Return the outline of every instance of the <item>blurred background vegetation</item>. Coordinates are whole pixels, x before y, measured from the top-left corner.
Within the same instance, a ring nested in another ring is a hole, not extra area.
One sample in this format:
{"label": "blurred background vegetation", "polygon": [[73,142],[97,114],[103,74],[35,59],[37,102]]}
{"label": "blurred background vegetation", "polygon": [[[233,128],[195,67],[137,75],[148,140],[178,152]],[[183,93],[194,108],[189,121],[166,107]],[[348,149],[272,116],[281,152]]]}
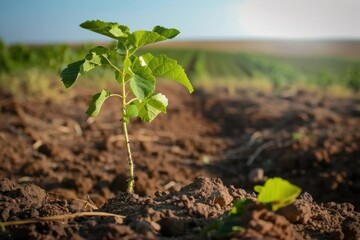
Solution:
{"label": "blurred background vegetation", "polygon": [[[337,93],[358,94],[360,90],[360,58],[354,58],[322,56],[306,56],[260,53],[250,53],[243,51],[220,50],[215,47],[211,48],[196,48],[190,43],[184,46],[175,47],[157,46],[147,49],[155,54],[165,54],[177,60],[185,69],[195,86],[211,88],[220,85],[232,88],[237,86],[252,87],[262,90],[276,91],[291,87],[296,87],[326,91],[330,90]],[[96,44],[89,44],[67,45],[63,44],[47,45],[23,45],[17,44],[7,45],[0,40],[0,84],[1,92],[22,96],[52,97],[63,91],[59,76],[61,69],[65,68],[68,63],[84,58],[88,50]],[[112,78],[112,72],[99,69],[88,74],[88,78],[95,79],[91,84],[101,84]],[[108,44],[110,48],[115,46]]]}

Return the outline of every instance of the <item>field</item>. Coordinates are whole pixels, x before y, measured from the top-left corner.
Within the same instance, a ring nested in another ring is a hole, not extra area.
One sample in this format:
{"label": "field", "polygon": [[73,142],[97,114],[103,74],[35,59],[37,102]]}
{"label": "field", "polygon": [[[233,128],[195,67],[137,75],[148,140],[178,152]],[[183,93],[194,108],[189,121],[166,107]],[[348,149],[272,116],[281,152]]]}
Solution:
{"label": "field", "polygon": [[[135,195],[125,194],[128,171],[117,100],[109,100],[97,118],[87,118],[85,111],[95,88],[100,86],[117,87],[106,81],[113,73],[97,71],[68,92],[63,90],[57,73],[67,63],[77,59],[84,51],[82,46],[67,47],[25,46],[2,46],[0,89],[0,221],[15,221],[50,216],[77,214],[86,211],[114,213],[117,217],[83,216],[63,221],[47,221],[6,227],[7,231],[0,232],[0,239],[210,239],[200,235],[202,229],[228,213],[235,199],[242,198],[256,199],[252,188],[275,176],[281,177],[301,187],[304,193],[294,203],[274,213],[265,208],[250,206],[243,215],[244,231],[237,232],[231,239],[360,239],[360,201],[358,197],[360,190],[360,101],[359,96],[360,64],[356,49],[359,44],[351,43],[353,51],[300,53],[284,54],[273,44],[257,52],[247,46],[248,51],[233,46],[221,49],[221,44],[200,48],[194,43],[178,43],[151,49],[155,54],[162,53],[179,60],[197,87],[190,97],[185,89],[162,79],[159,89],[169,98],[169,110],[151,124],[144,124],[139,121],[131,122],[129,130],[134,154],[136,178]],[[349,45],[343,43],[344,50]]]}

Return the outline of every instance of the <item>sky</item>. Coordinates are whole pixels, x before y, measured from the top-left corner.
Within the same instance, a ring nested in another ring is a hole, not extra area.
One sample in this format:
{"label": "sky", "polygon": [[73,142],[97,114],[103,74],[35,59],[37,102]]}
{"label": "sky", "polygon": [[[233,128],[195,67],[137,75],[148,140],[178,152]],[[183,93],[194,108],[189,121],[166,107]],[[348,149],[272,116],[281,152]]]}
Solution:
{"label": "sky", "polygon": [[179,40],[198,40],[211,39],[215,40],[232,39],[330,39],[360,40],[360,0],[205,0],[101,0],[0,0],[0,39],[8,43],[29,43],[103,41],[107,38],[80,28],[79,24],[87,20],[99,20],[115,22],[129,26],[132,31],[141,29],[150,30],[156,25],[176,28],[180,30]]}

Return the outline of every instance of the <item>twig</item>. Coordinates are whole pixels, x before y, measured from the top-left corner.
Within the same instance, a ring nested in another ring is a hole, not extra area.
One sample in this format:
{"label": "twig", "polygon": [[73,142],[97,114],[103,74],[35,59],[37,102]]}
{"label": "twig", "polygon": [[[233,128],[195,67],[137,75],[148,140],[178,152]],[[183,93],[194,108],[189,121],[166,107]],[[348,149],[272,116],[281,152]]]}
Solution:
{"label": "twig", "polygon": [[123,220],[124,216],[116,214],[109,213],[103,212],[82,212],[78,213],[60,215],[43,217],[37,217],[39,218],[21,220],[13,221],[0,222],[0,226],[3,232],[7,230],[5,229],[7,226],[20,225],[35,223],[37,223],[49,221],[62,221],[71,219],[79,217],[90,216],[94,216],[113,217],[118,218],[117,220],[121,219],[121,221]]}
{"label": "twig", "polygon": [[164,185],[164,189],[167,190],[168,190],[172,187],[176,186],[178,184],[174,181],[172,181],[168,182],[168,183]]}
{"label": "twig", "polygon": [[78,136],[82,136],[83,132],[81,127],[79,123],[77,121],[71,120],[71,124],[72,123],[76,133],[77,133]]}
{"label": "twig", "polygon": [[272,141],[268,141],[270,142],[267,142],[259,146],[256,150],[248,159],[246,165],[249,166],[250,166],[261,153],[264,150],[274,145],[274,142]]}
{"label": "twig", "polygon": [[98,208],[91,200],[89,196],[87,195],[86,195],[88,200],[85,200],[77,198],[66,198],[66,196],[62,194],[53,192],[48,192],[49,194],[57,196],[61,196],[63,198],[68,200],[72,200],[84,203],[85,204],[84,208],[89,207],[93,210],[97,210]]}

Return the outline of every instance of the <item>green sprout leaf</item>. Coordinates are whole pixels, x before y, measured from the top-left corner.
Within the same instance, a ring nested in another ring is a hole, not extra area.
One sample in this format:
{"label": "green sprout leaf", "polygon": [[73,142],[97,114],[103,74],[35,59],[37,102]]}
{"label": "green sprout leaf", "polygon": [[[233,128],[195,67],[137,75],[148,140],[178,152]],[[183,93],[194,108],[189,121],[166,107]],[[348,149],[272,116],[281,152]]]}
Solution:
{"label": "green sprout leaf", "polygon": [[102,90],[102,91],[98,93],[93,96],[88,108],[86,112],[88,115],[93,117],[97,116],[105,100],[111,96],[109,95],[111,95],[109,91],[105,89]]}
{"label": "green sprout leaf", "polygon": [[137,106],[133,104],[129,104],[131,105],[127,106],[126,111],[126,116],[129,117],[137,117],[139,113]]}
{"label": "green sprout leaf", "polygon": [[155,79],[153,78],[146,78],[142,76],[135,74],[134,74],[132,78],[130,80],[130,88],[134,95],[140,100],[142,100],[148,97],[154,92],[155,88]]}
{"label": "green sprout leaf", "polygon": [[216,239],[227,239],[234,234],[238,232],[243,232],[246,230],[243,226],[244,224],[241,217],[245,211],[245,209],[251,202],[251,200],[247,199],[237,199],[234,203],[229,213],[224,219],[215,221],[202,230],[202,235],[208,235],[212,236]]}
{"label": "green sprout leaf", "polygon": [[90,21],[86,21],[79,25],[83,28],[111,38],[119,40],[120,39],[128,36],[129,30],[129,28],[127,27],[114,22],[106,22],[99,20],[92,20]]}
{"label": "green sprout leaf", "polygon": [[149,44],[158,42],[174,38],[175,37],[180,33],[177,29],[170,29],[163,27],[159,26],[155,26],[152,31],[141,30],[133,32],[131,35],[130,40],[131,44],[135,46],[136,49]]}
{"label": "green sprout leaf", "polygon": [[160,112],[166,113],[166,108],[168,104],[168,100],[165,95],[164,95],[160,93],[153,95],[145,99],[141,102],[137,102],[137,107],[139,111],[139,115],[138,115],[142,120],[146,122],[150,122],[155,119],[155,118]]}
{"label": "green sprout leaf", "polygon": [[61,73],[62,82],[66,88],[70,88],[76,81],[80,76],[93,69],[98,66],[104,65],[109,63],[110,62],[108,58],[110,53],[108,49],[104,47],[99,46],[90,50],[88,54],[86,55],[85,59],[78,61],[68,65]]}
{"label": "green sprout leaf", "polygon": [[177,36],[180,32],[179,30],[172,28],[169,29],[161,26],[155,26],[152,31],[155,32],[164,37],[167,39],[171,39]]}
{"label": "green sprout leaf", "polygon": [[155,32],[143,30],[139,30],[132,33],[132,44],[137,48],[153,43],[161,41],[168,39],[164,37]]}
{"label": "green sprout leaf", "polygon": [[139,111],[136,105],[135,104],[131,104],[127,106],[125,111],[124,120],[125,121],[128,123],[131,117],[137,117],[139,115]]}
{"label": "green sprout leaf", "polygon": [[254,187],[254,190],[259,193],[258,198],[258,202],[264,204],[271,204],[272,210],[275,211],[282,207],[290,204],[295,201],[295,199],[299,196],[301,192],[301,188],[297,186],[292,184],[288,181],[278,177],[274,177],[276,178],[271,178],[266,181],[264,186],[260,186],[258,185]]}
{"label": "green sprout leaf", "polygon": [[68,65],[61,73],[61,80],[66,88],[70,88],[81,75],[83,74],[80,69],[85,61],[86,60],[82,60],[75,62]]}
{"label": "green sprout leaf", "polygon": [[155,76],[157,76],[169,78],[174,80],[178,82],[187,88],[191,94],[194,90],[193,87],[188,78],[184,70],[181,65],[178,64],[176,60],[166,57],[165,55],[153,56],[150,54],[145,54],[138,59],[142,62],[145,62]]}

